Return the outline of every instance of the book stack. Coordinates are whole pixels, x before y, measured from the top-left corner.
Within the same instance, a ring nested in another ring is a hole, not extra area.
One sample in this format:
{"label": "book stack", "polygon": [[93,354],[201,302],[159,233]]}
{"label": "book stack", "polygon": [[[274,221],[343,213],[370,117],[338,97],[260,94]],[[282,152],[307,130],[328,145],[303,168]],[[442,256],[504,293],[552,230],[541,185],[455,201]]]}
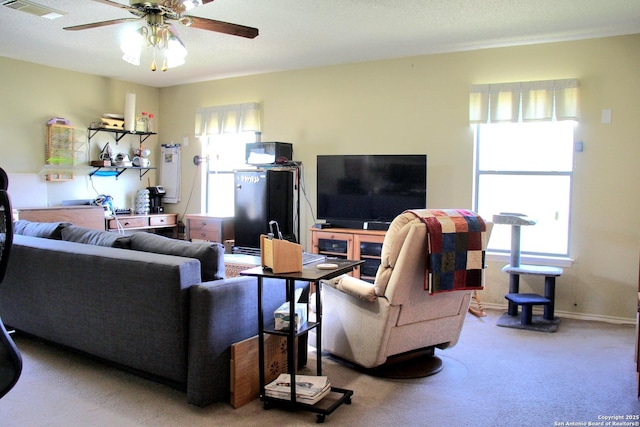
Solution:
{"label": "book stack", "polygon": [[[312,405],[318,402],[330,392],[331,387],[327,377],[325,376],[295,375],[295,381],[296,402]],[[265,386],[265,394],[269,397],[287,400],[291,400],[291,376],[288,374],[281,374],[273,381]]]}

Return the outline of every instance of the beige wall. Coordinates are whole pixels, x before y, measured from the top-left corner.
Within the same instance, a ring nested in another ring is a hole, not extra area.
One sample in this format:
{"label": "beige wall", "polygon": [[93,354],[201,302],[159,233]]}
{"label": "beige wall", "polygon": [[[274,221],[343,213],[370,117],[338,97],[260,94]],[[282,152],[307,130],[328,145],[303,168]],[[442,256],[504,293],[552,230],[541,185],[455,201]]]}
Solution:
{"label": "beige wall", "polygon": [[[197,107],[255,101],[263,106],[263,141],[274,140],[294,143],[294,158],[303,162],[307,196],[315,212],[315,156],[323,153],[425,153],[429,155],[428,188],[428,208],[472,207],[473,134],[468,122],[468,89],[471,84],[514,81],[578,78],[581,86],[582,119],[575,138],[584,141],[584,152],[576,154],[571,249],[574,263],[557,282],[557,309],[560,314],[629,321],[635,320],[640,226],[639,171],[640,99],[640,35],[425,56],[236,78],[159,89],[136,87],[152,101],[158,92],[160,142],[182,142],[185,134],[191,136],[188,146],[183,148],[182,202],[169,208],[178,213],[200,211],[200,182],[191,158],[200,151],[199,142],[193,138],[194,111]],[[10,120],[0,119],[5,133],[9,127],[14,135],[0,144],[0,156],[23,157],[13,166],[21,171],[38,169],[41,152],[6,146],[9,139],[21,143],[42,137],[27,129],[40,127],[52,115],[87,115],[77,120],[89,122],[106,108],[117,110],[127,90],[125,83],[0,59],[0,73],[12,72],[22,88],[33,83],[21,75],[41,70],[55,77],[59,84],[46,101],[53,97],[72,100],[71,105],[61,104],[60,110],[33,107],[40,102],[39,91],[30,91],[20,111],[9,111]],[[509,276],[500,272],[501,263],[490,262],[487,277],[487,289],[480,294],[484,303],[503,306]],[[521,291],[543,292],[541,278],[522,278]],[[302,202],[302,231],[314,223],[306,203]],[[601,109],[612,109],[612,124],[600,124]],[[192,186],[196,187],[188,207],[186,202]],[[303,243],[308,248],[308,233],[304,232]],[[41,143],[27,142],[38,151]]]}
{"label": "beige wall", "polygon": [[[0,166],[10,173],[35,174],[39,172],[45,160],[46,122],[53,117],[67,118],[76,128],[85,129],[105,113],[122,113],[124,109],[124,99],[127,92],[135,92],[137,109],[158,113],[160,93],[158,89],[112,79],[46,67],[0,57],[0,75],[2,79],[0,90]],[[93,184],[86,174],[78,174],[73,181],[46,184],[47,205],[59,205],[62,200],[77,199],[93,199],[98,194],[111,194],[118,206],[125,207],[131,203],[137,190],[148,185],[148,177],[155,186],[155,170],[140,180],[137,171],[127,171],[117,179],[110,177],[94,177]],[[109,141],[114,152],[129,152],[139,145],[139,140],[132,136],[126,136],[117,145],[111,134],[98,134],[91,142],[92,159],[96,159],[101,148]],[[146,143],[153,151],[155,163],[159,160],[158,137],[152,136]],[[33,204],[42,205],[39,200]],[[44,182],[41,176],[38,181]]]}

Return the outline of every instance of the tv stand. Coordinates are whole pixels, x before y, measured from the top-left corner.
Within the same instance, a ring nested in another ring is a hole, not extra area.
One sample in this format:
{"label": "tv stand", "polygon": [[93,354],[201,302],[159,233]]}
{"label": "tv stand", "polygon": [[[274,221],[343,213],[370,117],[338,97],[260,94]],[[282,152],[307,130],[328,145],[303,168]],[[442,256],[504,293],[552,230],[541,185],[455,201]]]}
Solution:
{"label": "tv stand", "polygon": [[367,230],[360,228],[331,228],[325,229],[311,228],[312,244],[312,252],[318,254],[322,254],[329,257],[361,261],[365,263],[355,267],[352,274],[354,277],[373,282],[381,259],[382,244],[387,230]]}

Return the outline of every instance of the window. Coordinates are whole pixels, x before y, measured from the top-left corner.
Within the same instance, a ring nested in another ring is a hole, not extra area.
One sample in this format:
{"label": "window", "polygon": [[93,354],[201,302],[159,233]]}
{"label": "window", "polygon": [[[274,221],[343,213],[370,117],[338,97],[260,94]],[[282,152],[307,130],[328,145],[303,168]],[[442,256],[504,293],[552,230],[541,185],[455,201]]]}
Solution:
{"label": "window", "polygon": [[203,168],[203,209],[210,215],[221,217],[234,217],[234,170],[252,168],[245,163],[246,143],[257,142],[260,134],[260,104],[248,103],[200,108],[196,109],[195,126],[195,135],[201,138],[203,149],[202,156],[208,160]]}
{"label": "window", "polygon": [[223,217],[234,217],[234,198],[235,188],[233,171],[239,169],[247,169],[252,167],[245,163],[246,152],[245,148],[247,143],[256,142],[256,132],[242,132],[240,133],[227,133],[211,135],[202,141],[205,151],[204,156],[208,158],[206,171],[205,194],[204,199],[207,213],[214,216]]}
{"label": "window", "polygon": [[[571,209],[571,194],[573,170],[573,131],[579,115],[579,85],[576,79],[500,83],[472,85],[469,102],[469,122],[475,126],[475,140],[474,209],[486,219],[501,212],[522,213],[536,220],[536,225],[521,227],[521,254],[565,257],[569,255],[569,244]],[[511,226],[495,226],[489,241],[489,250],[509,253],[511,245]]]}
{"label": "window", "polygon": [[[573,139],[574,121],[544,121],[540,122],[484,124],[475,125],[475,194],[474,209],[484,218],[490,219],[495,214],[502,212],[512,212],[525,214],[537,221],[536,225],[521,227],[521,252],[535,255],[558,256],[568,256],[571,212],[571,194],[573,170]],[[511,226],[494,226],[489,244],[489,250],[509,252],[511,244]]]}

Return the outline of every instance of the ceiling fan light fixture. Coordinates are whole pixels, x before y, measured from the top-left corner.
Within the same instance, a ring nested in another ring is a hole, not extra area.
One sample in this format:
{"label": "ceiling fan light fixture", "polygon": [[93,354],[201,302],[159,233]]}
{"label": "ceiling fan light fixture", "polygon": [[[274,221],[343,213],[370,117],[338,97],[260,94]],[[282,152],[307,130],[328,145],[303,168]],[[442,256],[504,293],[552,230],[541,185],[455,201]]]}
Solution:
{"label": "ceiling fan light fixture", "polygon": [[140,59],[142,51],[145,45],[145,38],[143,34],[143,27],[133,31],[126,32],[123,36],[120,47],[123,53],[122,59],[131,64],[139,66],[140,64]]}
{"label": "ceiling fan light fixture", "polygon": [[[136,18],[120,18],[86,24],[63,27],[64,30],[75,31],[83,30],[145,19],[147,24],[124,35],[120,46],[123,53],[123,60],[131,64],[139,65],[143,50],[149,47],[153,49],[153,60],[151,67],[152,71],[158,70],[155,59],[156,48],[164,57],[161,69],[164,71],[184,64],[187,51],[170,21],[176,21],[185,26],[190,26],[200,29],[253,39],[258,35],[258,29],[241,25],[192,16],[182,14],[188,10],[211,2],[214,0],[130,0],[129,6],[110,0],[94,0],[122,9],[128,10]],[[19,0],[0,0],[0,4],[19,2]]]}
{"label": "ceiling fan light fixture", "polygon": [[199,6],[202,6],[202,0],[183,0],[182,3],[187,11]]}
{"label": "ceiling fan light fixture", "polygon": [[185,59],[188,52],[185,47],[179,39],[172,34],[168,37],[168,43],[165,52],[166,64],[168,68],[174,68],[182,65],[185,63]]}
{"label": "ceiling fan light fixture", "polygon": [[121,49],[123,53],[123,60],[133,65],[139,66],[141,57],[145,48],[153,48],[153,59],[150,68],[153,72],[158,69],[155,57],[157,49],[164,57],[161,69],[165,71],[169,68],[174,68],[184,64],[187,51],[184,45],[170,30],[170,26],[166,25],[164,26],[143,26],[134,31],[130,31],[124,34],[121,44]]}
{"label": "ceiling fan light fixture", "polygon": [[133,65],[138,66],[140,65],[140,58],[139,54],[138,56],[128,54],[124,53],[126,54],[123,54],[122,59],[128,63]]}

